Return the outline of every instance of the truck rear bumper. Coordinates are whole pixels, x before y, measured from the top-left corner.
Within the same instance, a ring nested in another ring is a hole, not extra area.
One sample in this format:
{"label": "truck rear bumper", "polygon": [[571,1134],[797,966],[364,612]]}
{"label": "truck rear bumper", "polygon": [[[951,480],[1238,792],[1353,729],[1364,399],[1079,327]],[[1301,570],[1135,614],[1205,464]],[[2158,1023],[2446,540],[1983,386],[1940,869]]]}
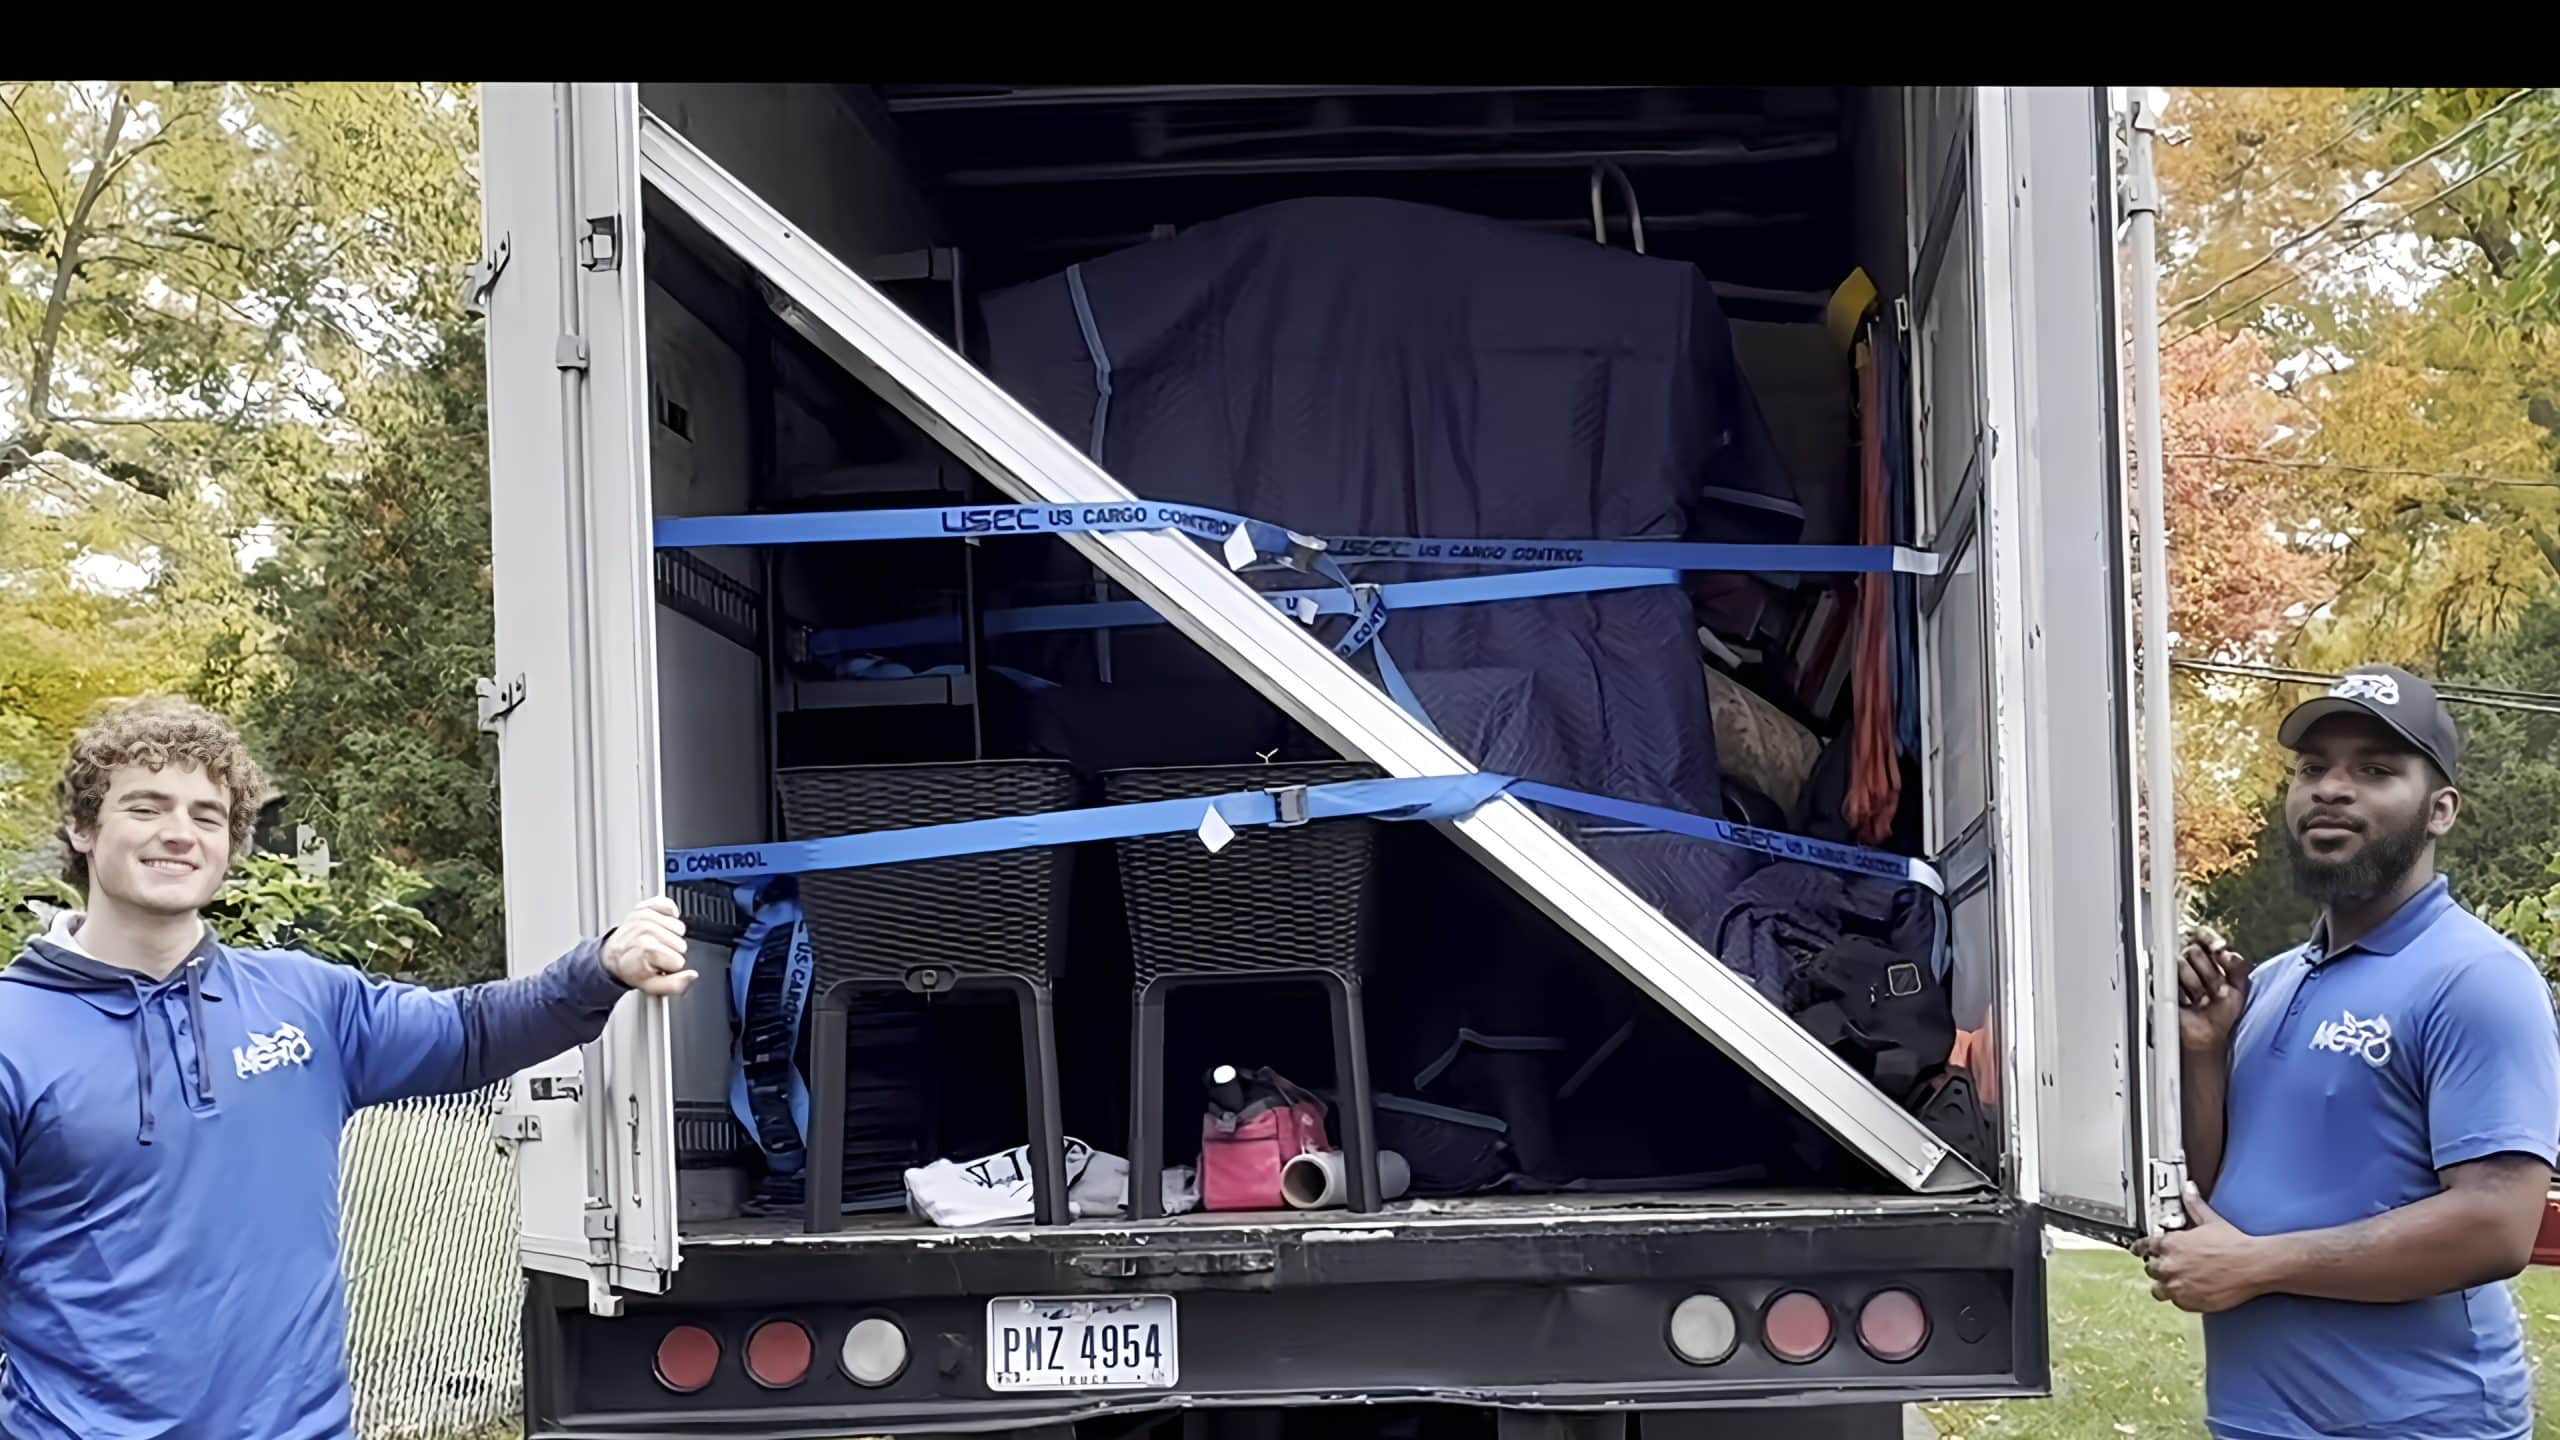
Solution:
{"label": "truck rear bumper", "polygon": [[[1667,1216],[1636,1212],[1434,1226],[1209,1224],[1172,1231],[945,1232],[893,1242],[751,1242],[692,1247],[669,1295],[634,1298],[622,1319],[589,1317],[583,1287],[536,1275],[528,1288],[525,1335],[529,1432],[579,1440],[986,1431],[1167,1408],[1376,1404],[1409,1400],[1542,1409],[1873,1406],[1924,1398],[2042,1393],[2047,1383],[2041,1213],[2032,1207],[1987,1203],[1914,1211],[1738,1211]],[[1179,1309],[1179,1379],[1167,1390],[996,1394],[987,1381],[987,1305],[1004,1296],[1099,1296],[1171,1294]],[[1860,1343],[1856,1321],[1868,1297],[1895,1288],[1919,1298],[1929,1324],[1916,1355],[1888,1363]],[[1836,1337],[1816,1359],[1790,1364],[1766,1344],[1762,1315],[1774,1299],[1801,1289],[1823,1302]],[[1729,1357],[1705,1366],[1684,1361],[1668,1343],[1672,1309],[1698,1293],[1726,1301],[1741,1333]],[[776,1318],[805,1326],[816,1352],[807,1379],[780,1391],[758,1384],[742,1362],[750,1334]],[[890,1319],[909,1341],[904,1371],[877,1388],[856,1384],[837,1363],[848,1330],[874,1316]],[[718,1340],[719,1363],[702,1389],[677,1395],[656,1378],[657,1346],[678,1325],[700,1326]]]}

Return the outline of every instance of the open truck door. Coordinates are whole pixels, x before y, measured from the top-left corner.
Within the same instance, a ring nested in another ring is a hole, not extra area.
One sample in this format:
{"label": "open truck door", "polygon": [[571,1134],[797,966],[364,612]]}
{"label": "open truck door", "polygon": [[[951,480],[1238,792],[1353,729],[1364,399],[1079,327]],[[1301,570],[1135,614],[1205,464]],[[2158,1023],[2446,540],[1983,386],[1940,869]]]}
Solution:
{"label": "open truck door", "polygon": [[1922,585],[1922,636],[1931,848],[1944,857],[1959,965],[1955,1001],[1959,1026],[1990,1025],[1985,1047],[2003,1056],[2000,1097],[2016,1194],[2044,1205],[2059,1222],[2124,1242],[2146,1231],[2179,1185],[2174,1027],[2155,1028],[2146,977],[2137,842],[2130,570],[2118,378],[2115,130],[2105,88],[1939,87],[1906,91],[1912,281],[1909,299],[1924,529],[1946,572]]}
{"label": "open truck door", "polygon": [[[473,283],[487,292],[497,675],[483,686],[482,723],[500,736],[509,968],[534,969],[663,888],[650,519],[636,90],[628,84],[490,85],[483,93],[483,159],[487,260]],[[603,1040],[517,1078],[497,1126],[518,1157],[524,1266],[587,1280],[592,1308],[611,1314],[616,1289],[661,1293],[678,1265],[668,1001],[623,1004]]]}

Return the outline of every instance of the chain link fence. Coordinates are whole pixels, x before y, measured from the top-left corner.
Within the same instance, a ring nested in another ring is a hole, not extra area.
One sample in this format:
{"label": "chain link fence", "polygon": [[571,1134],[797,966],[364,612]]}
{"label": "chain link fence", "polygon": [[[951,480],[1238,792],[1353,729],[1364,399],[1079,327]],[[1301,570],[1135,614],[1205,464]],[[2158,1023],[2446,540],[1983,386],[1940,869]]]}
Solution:
{"label": "chain link fence", "polygon": [[513,1168],[494,1143],[490,1124],[504,1087],[492,1087],[465,1095],[403,1101],[358,1113],[342,1140],[341,1227],[348,1292],[351,1364],[359,1434],[366,1440],[475,1440],[520,1433],[522,1279],[517,1248],[517,1194]]}

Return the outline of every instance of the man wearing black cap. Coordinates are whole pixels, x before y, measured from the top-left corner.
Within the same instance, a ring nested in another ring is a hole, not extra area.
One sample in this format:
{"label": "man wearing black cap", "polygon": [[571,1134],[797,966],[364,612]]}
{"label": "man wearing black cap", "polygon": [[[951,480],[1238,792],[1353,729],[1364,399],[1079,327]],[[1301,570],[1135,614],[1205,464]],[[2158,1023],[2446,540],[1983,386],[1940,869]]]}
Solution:
{"label": "man wearing black cap", "polygon": [[2460,735],[2432,685],[2403,669],[2366,665],[2286,717],[2278,739],[2297,755],[2283,806],[2296,887],[2324,908],[2308,942],[2252,970],[2216,944],[2189,943],[2181,962],[2183,1111],[2191,1225],[2138,1244],[2158,1297],[2206,1316],[2208,1429],[2223,1440],[2279,1440],[2418,1435],[2444,1440],[2509,1440],[2531,1431],[2530,1379],[2517,1312],[2504,1281],[2527,1265],[2560,1149],[2560,1039],[2549,988],[2523,953],[2455,903],[2435,869],[2435,845],[2458,821]]}

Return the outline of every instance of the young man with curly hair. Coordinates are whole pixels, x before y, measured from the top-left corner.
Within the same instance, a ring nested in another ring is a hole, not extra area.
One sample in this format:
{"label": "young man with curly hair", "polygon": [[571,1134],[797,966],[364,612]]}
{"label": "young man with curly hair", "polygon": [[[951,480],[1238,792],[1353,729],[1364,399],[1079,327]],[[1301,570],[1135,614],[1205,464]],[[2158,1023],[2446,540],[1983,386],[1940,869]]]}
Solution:
{"label": "young man with curly hair", "polygon": [[338,1165],[341,1128],[353,1110],[398,1098],[470,1090],[596,1038],[625,990],[674,997],[691,985],[681,924],[663,897],[644,902],[605,938],[585,942],[536,975],[440,992],[391,982],[299,952],[238,949],[217,942],[202,914],[249,840],[262,781],[239,735],[209,710],[154,697],[109,708],[76,738],[58,791],[69,878],[88,898],[0,973],[0,1436],[12,1440],[335,1440],[354,1436],[338,1246]]}

